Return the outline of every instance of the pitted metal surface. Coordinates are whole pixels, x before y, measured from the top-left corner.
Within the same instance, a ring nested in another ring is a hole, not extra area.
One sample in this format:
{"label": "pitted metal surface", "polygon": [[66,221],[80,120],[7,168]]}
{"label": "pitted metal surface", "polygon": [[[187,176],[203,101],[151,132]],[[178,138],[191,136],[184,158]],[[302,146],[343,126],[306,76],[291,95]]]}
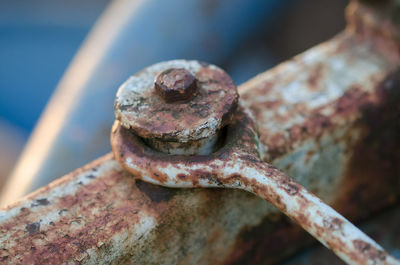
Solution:
{"label": "pitted metal surface", "polygon": [[[213,136],[231,119],[231,113],[235,110],[238,100],[238,96],[235,85],[228,75],[221,69],[213,65],[202,64],[197,61],[174,60],[169,62],[156,64],[138,73],[127,80],[118,90],[115,105],[115,115],[124,127],[131,129],[142,138],[159,139],[168,142],[185,142],[196,141]],[[190,101],[167,103],[156,92],[154,86],[154,80],[160,72],[174,68],[182,68],[188,70],[196,79],[197,89],[196,94]]]}

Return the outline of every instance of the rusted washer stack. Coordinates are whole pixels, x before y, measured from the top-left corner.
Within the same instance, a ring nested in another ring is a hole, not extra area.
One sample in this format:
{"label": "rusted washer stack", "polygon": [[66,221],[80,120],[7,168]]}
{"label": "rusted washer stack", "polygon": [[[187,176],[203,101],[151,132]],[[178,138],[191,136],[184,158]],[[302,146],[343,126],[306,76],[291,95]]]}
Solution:
{"label": "rusted washer stack", "polygon": [[156,64],[145,69],[131,77],[118,89],[115,105],[115,115],[123,127],[130,129],[142,138],[149,145],[155,149],[165,153],[192,155],[196,154],[205,155],[213,151],[222,127],[228,124],[237,105],[239,96],[235,85],[228,75],[221,69],[213,65],[204,64],[197,61],[175,60]]}

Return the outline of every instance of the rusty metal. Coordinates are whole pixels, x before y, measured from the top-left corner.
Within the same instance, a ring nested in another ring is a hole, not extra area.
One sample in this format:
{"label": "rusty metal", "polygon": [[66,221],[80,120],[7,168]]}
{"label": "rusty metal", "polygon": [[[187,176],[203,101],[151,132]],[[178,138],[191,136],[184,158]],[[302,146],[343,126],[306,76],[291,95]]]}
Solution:
{"label": "rusty metal", "polygon": [[[400,258],[400,226],[398,225],[400,222],[400,206],[395,207],[377,215],[368,220],[361,223],[360,227],[375,239],[379,240],[385,248],[392,253],[396,258]],[[318,265],[322,264],[339,265],[343,265],[344,263],[327,249],[321,246],[314,246],[295,256],[283,264],[286,265]]]}
{"label": "rusty metal", "polygon": [[171,103],[183,101],[187,101],[193,98],[197,92],[197,88],[196,79],[188,70],[181,68],[172,68],[166,70],[162,72],[157,75],[154,83],[156,92],[159,96],[163,98],[167,103]]}
{"label": "rusty metal", "polygon": [[[193,188],[198,187],[211,188],[237,188],[251,192],[265,199],[303,227],[307,231],[349,264],[400,264],[376,243],[337,212],[283,173],[268,163],[261,161],[258,148],[259,142],[254,123],[245,109],[242,105],[237,111],[223,114],[233,115],[232,121],[227,126],[225,135],[221,136],[223,142],[221,148],[206,156],[202,155],[176,155],[164,154],[146,146],[138,135],[128,127],[122,125],[120,121],[115,122],[111,136],[111,143],[115,159],[129,172],[138,178],[151,183],[172,188]],[[186,120],[195,120],[198,116],[193,114],[191,109],[192,105],[186,105],[187,115],[181,121],[177,116],[181,113],[174,113],[172,108],[170,115],[164,116],[162,112],[153,112],[165,125],[180,123]],[[124,92],[118,92],[118,102],[128,102],[132,96]],[[209,78],[208,82],[212,84],[218,84],[220,79]],[[181,61],[182,65],[189,68],[194,62]],[[213,90],[214,94],[221,94],[229,98],[229,93],[222,94],[220,90]],[[158,103],[158,108],[166,108],[165,103]],[[209,118],[214,112],[210,112],[201,118]],[[132,108],[131,112],[140,112],[140,108]],[[133,87],[141,86],[142,82],[137,85],[130,81]],[[149,72],[145,70],[140,72]]]}
{"label": "rusty metal", "polygon": [[[108,155],[74,172],[41,189],[0,214],[0,229],[2,236],[0,240],[0,261],[7,264],[109,264],[147,264],[151,263],[166,264],[208,264],[213,261],[217,264],[222,264],[230,256],[235,244],[235,238],[239,237],[241,229],[257,225],[264,217],[266,211],[273,211],[264,201],[241,191],[215,190],[191,190],[163,188],[135,180],[114,160],[112,155]],[[235,202],[235,207],[229,207]]]}
{"label": "rusty metal", "polygon": [[[115,106],[115,114],[117,118],[125,128],[130,128],[152,146],[167,153],[180,154],[206,154],[213,151],[213,145],[217,142],[219,130],[230,121],[232,112],[237,107],[238,95],[234,83],[224,71],[213,65],[208,65],[195,61],[175,60],[156,64],[142,71],[128,79],[118,90]],[[178,102],[171,104],[167,103],[155,93],[153,82],[158,74],[172,68],[186,69],[197,79],[197,93],[190,101]]]}
{"label": "rusty metal", "polygon": [[[368,8],[354,3],[348,9],[348,29],[336,37],[251,80],[238,89],[243,102],[255,115],[258,127],[262,159],[272,163],[322,198],[351,220],[365,218],[384,207],[398,202],[400,192],[399,173],[399,127],[398,123],[399,75],[396,71],[399,64],[398,35],[388,19]],[[0,218],[1,244],[0,257],[2,261],[11,264],[79,263],[83,264],[104,263],[158,263],[171,264],[262,264],[273,263],[295,251],[309,241],[297,226],[289,222],[262,200],[240,191],[228,190],[168,189],[136,181],[121,168],[112,156],[108,155],[86,167],[53,183],[3,211]]]}

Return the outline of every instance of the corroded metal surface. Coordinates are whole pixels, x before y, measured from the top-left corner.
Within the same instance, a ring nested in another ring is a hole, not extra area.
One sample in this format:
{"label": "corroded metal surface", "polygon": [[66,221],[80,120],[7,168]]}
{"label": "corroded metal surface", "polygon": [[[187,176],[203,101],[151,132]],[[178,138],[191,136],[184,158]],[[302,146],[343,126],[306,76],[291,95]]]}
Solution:
{"label": "corroded metal surface", "polygon": [[[398,204],[396,207],[378,215],[361,224],[360,227],[378,241],[397,258],[400,258],[400,225],[399,227],[400,219],[400,207]],[[320,265],[324,264],[337,265],[343,265],[344,263],[328,250],[319,246],[315,246],[300,254],[295,256],[285,263],[283,265]]]}
{"label": "corroded metal surface", "polygon": [[156,93],[168,103],[173,103],[191,100],[194,96],[195,97],[198,91],[197,82],[196,78],[187,70],[183,68],[170,68],[158,74],[155,79],[154,84]]}
{"label": "corroded metal surface", "polygon": [[[220,129],[231,121],[232,112],[236,109],[238,98],[238,93],[235,85],[228,75],[221,69],[215,66],[196,61],[178,60],[173,60],[152,65],[129,78],[118,90],[115,105],[115,116],[125,128],[129,128],[139,135],[149,145],[159,151],[170,154],[208,154],[212,152],[220,134]],[[172,85],[182,88],[180,92],[176,89],[172,89]],[[170,103],[171,97],[176,99]]]}
{"label": "corroded metal surface", "polygon": [[[195,141],[215,135],[220,128],[229,122],[230,114],[236,107],[238,100],[238,96],[235,85],[228,75],[224,71],[213,65],[202,65],[197,61],[173,60],[175,61],[162,62],[149,67],[131,77],[119,88],[116,99],[115,108],[115,115],[124,127],[131,129],[143,138],[157,138],[165,141],[182,142]],[[197,95],[189,101],[168,104],[159,96],[155,93],[154,82],[157,75],[163,71],[172,68],[183,68],[191,72],[197,81]]]}
{"label": "corroded metal surface", "polygon": [[[125,171],[108,155],[36,192],[1,214],[0,230],[3,235],[0,239],[0,260],[7,264],[84,264],[169,264],[207,264],[211,261],[221,265],[229,255],[236,238],[242,227],[251,227],[257,224],[269,207],[266,203],[246,193],[221,190],[200,190],[168,189],[137,181]],[[228,207],[235,202],[235,208]]]}
{"label": "corroded metal surface", "polygon": [[[140,182],[127,175],[110,155],[83,169],[65,177],[35,193],[1,213],[1,239],[0,260],[12,264],[52,263],[63,262],[87,264],[131,263],[198,264],[265,264],[275,262],[294,251],[310,240],[298,227],[278,214],[276,210],[262,200],[241,191],[213,189],[174,190]],[[387,34],[386,27],[381,31],[368,29],[378,28],[370,12],[353,4],[349,10],[350,26],[344,33],[255,78],[239,88],[239,93],[256,116],[263,150],[262,156],[332,205],[351,220],[364,218],[379,209],[397,201],[400,187],[399,150],[398,100],[399,83],[395,71],[398,64],[398,43],[393,34]]]}
{"label": "corroded metal surface", "polygon": [[[359,34],[353,35],[357,26],[350,24],[350,28],[333,39],[257,77],[240,87],[239,91],[243,100],[253,112],[259,125],[260,139],[265,151],[263,157],[291,176],[295,176],[305,187],[318,194],[322,193],[322,198],[334,205],[348,216],[363,216],[367,214],[360,205],[369,205],[368,211],[394,201],[398,196],[400,167],[397,162],[399,155],[395,150],[400,147],[400,142],[397,136],[400,129],[396,120],[398,116],[398,73],[396,72],[399,62],[398,58],[397,39],[387,35],[373,34],[365,30]],[[354,6],[349,6],[350,20],[354,20]],[[338,166],[327,170],[333,163]]]}
{"label": "corroded metal surface", "polygon": [[241,106],[234,115],[232,123],[227,126],[227,133],[224,145],[218,151],[206,156],[173,156],[157,152],[144,144],[136,134],[120,125],[119,120],[115,123],[111,138],[111,142],[115,158],[126,170],[144,181],[163,186],[175,188],[202,187],[206,188],[217,187],[242,189],[253,193],[265,199],[303,227],[307,231],[349,264],[400,264],[375,242],[333,209],[270,164],[260,161],[258,150],[259,143],[254,128],[254,124]]}

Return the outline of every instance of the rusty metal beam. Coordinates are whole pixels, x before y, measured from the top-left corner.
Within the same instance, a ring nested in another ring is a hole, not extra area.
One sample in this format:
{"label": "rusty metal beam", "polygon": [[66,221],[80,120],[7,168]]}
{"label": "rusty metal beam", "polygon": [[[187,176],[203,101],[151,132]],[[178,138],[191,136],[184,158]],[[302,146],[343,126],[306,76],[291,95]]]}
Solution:
{"label": "rusty metal beam", "polygon": [[367,212],[396,199],[399,185],[399,154],[395,151],[400,143],[398,138],[399,126],[395,121],[398,114],[397,104],[399,97],[399,38],[398,32],[390,22],[366,7],[353,3],[347,8],[348,26],[346,30],[328,42],[320,45],[256,77],[239,88],[241,97],[254,113],[259,126],[260,139],[265,149],[264,160],[271,162],[286,173],[301,182],[304,186],[320,196],[348,216],[366,215],[359,206],[365,203],[369,206]]}
{"label": "rusty metal beam", "polygon": [[[52,183],[4,210],[0,214],[0,261],[10,264],[106,264],[111,263],[141,264],[145,263],[182,264],[249,264],[272,263],[291,253],[310,240],[298,227],[283,217],[270,205],[263,200],[241,191],[215,189],[211,190],[190,189],[179,190],[164,188],[138,181],[124,171],[111,155],[106,156]],[[397,201],[399,192],[399,155],[397,151],[400,146],[397,103],[400,97],[400,77],[395,71],[399,63],[398,36],[388,20],[368,8],[352,3],[348,10],[349,27],[336,37],[251,80],[239,88],[241,99],[255,114],[258,124],[264,159],[272,163],[332,205],[347,217],[353,220],[364,218],[376,211]]]}
{"label": "rusty metal beam", "polygon": [[[141,180],[154,184],[172,188],[229,188],[246,190],[268,201],[349,264],[356,265],[400,264],[380,246],[337,212],[271,164],[261,160],[258,136],[256,132],[256,125],[249,110],[239,103],[237,90],[231,79],[218,66],[185,60],[173,60],[153,65],[136,74],[126,81],[117,92],[115,108],[117,119],[114,124],[110,139],[114,157],[125,170]],[[179,97],[174,99],[166,95],[177,93]],[[166,100],[174,100],[172,105]]]}

